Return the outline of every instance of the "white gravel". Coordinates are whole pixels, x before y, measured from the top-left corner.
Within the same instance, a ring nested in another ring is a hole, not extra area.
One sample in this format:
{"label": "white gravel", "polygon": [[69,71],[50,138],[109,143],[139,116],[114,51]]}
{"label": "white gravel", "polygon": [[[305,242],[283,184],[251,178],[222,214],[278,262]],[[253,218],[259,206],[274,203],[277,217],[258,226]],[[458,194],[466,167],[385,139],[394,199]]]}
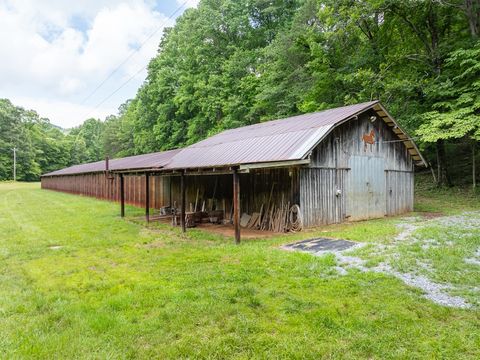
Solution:
{"label": "white gravel", "polygon": [[419,225],[414,223],[402,223],[397,226],[403,230],[395,237],[395,241],[403,241],[409,239],[413,233],[414,232],[419,228]]}
{"label": "white gravel", "polygon": [[335,267],[336,271],[341,275],[345,275],[348,273],[347,269],[356,269],[365,272],[369,271],[391,275],[401,280],[407,285],[421,289],[424,293],[424,297],[436,303],[444,306],[460,308],[470,308],[471,306],[466,300],[458,296],[449,295],[445,290],[452,289],[451,285],[435,283],[424,276],[410,273],[402,273],[395,270],[389,265],[385,263],[382,263],[374,267],[369,268],[365,266],[365,261],[360,258],[343,254],[343,251],[335,252],[327,251],[329,252],[317,252],[315,255],[319,256],[328,253],[333,253],[336,257],[339,265]]}
{"label": "white gravel", "polygon": [[480,266],[480,249],[479,247],[472,258],[466,258],[464,261],[469,264],[476,265]]}
{"label": "white gravel", "polygon": [[[424,297],[438,304],[449,307],[462,308],[470,308],[472,305],[468,303],[465,299],[459,296],[450,295],[448,291],[456,288],[450,284],[440,284],[432,281],[425,276],[411,273],[403,273],[396,270],[386,261],[374,267],[366,267],[365,260],[348,254],[365,244],[359,244],[354,247],[341,251],[321,251],[314,254],[319,256],[329,253],[335,254],[338,264],[335,268],[339,275],[346,275],[349,269],[356,269],[365,272],[369,271],[391,275],[401,280],[407,285],[421,289],[424,293]],[[416,241],[421,241],[414,237],[414,232],[427,224],[436,224],[446,227],[461,227],[466,230],[471,230],[480,228],[480,218],[471,218],[471,215],[480,215],[477,211],[476,213],[467,213],[460,215],[433,219],[422,223],[417,223],[417,218],[409,218],[403,219],[409,221],[398,225],[403,230],[394,238],[395,242]],[[390,245],[377,244],[371,251],[381,254],[390,249],[395,249],[396,244]],[[441,245],[443,243],[435,239],[422,240],[422,248],[426,249],[432,247]],[[465,259],[466,262],[480,266],[480,247],[472,258]],[[429,271],[433,270],[431,264],[417,261],[419,268]],[[399,254],[395,253],[389,258],[394,259],[399,259]]]}

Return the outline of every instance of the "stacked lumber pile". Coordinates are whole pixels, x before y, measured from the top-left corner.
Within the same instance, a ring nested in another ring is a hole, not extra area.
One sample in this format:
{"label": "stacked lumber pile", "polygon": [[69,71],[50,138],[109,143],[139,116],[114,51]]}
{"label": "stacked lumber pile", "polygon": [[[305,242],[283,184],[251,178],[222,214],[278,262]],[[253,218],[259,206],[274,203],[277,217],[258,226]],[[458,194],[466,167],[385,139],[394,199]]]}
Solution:
{"label": "stacked lumber pile", "polygon": [[259,212],[254,212],[251,216],[247,214],[242,214],[242,219],[249,218],[248,222],[244,223],[241,222],[241,225],[246,228],[257,230],[270,231],[276,232],[301,231],[303,228],[303,223],[301,216],[300,207],[297,205],[290,206],[289,202],[283,203],[279,206],[271,205],[265,211],[263,204]]}

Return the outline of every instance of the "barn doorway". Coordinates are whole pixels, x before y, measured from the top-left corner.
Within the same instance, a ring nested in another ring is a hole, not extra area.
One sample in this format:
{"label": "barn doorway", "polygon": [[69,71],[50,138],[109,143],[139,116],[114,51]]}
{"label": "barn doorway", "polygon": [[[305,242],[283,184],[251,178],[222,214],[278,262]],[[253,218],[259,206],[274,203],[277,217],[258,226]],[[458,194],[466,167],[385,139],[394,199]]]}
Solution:
{"label": "barn doorway", "polygon": [[377,217],[383,217],[386,213],[385,165],[385,158],[363,156],[352,156],[349,161],[350,172],[349,175],[349,183],[347,195],[347,213],[349,216],[349,220],[359,220]]}

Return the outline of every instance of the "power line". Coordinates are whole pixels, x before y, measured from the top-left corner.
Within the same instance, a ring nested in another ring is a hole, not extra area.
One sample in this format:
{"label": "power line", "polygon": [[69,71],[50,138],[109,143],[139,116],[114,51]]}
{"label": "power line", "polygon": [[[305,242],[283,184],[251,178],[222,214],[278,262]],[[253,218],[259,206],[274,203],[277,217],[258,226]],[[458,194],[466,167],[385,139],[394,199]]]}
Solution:
{"label": "power line", "polygon": [[147,68],[148,64],[139,69],[135,74],[131,76],[117,88],[94,107],[86,117],[87,118],[88,118],[90,114],[108,100],[115,94],[125,86],[137,76],[144,70]]}
{"label": "power line", "polygon": [[[157,27],[155,31],[148,36],[140,45],[137,49],[133,50],[114,70],[110,72],[108,76],[98,85],[95,88],[88,96],[84,98],[80,105],[82,105],[96,93],[114,74],[118,72],[122,66],[126,64],[141,48],[161,30],[164,27],[165,23],[164,21],[160,26]],[[170,20],[189,2],[187,0],[176,9],[166,20]]]}

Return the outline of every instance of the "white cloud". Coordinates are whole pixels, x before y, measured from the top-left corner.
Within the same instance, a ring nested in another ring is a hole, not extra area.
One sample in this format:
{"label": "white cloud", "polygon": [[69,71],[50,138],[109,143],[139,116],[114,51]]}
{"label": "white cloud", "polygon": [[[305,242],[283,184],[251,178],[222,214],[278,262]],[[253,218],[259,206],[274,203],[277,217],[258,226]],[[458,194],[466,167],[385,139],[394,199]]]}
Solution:
{"label": "white cloud", "polygon": [[59,125],[66,129],[71,128],[78,125],[88,118],[94,117],[102,119],[111,114],[116,113],[117,108],[113,107],[104,107],[97,109],[93,109],[88,106],[66,101],[52,99],[48,99],[36,97],[32,98],[28,97],[17,97],[15,96],[10,99],[14,105],[35,110],[41,116],[51,119],[62,119],[60,124],[55,121],[51,122],[55,124]]}
{"label": "white cloud", "polygon": [[[53,123],[67,127],[81,123],[83,119],[76,114],[87,113],[88,107],[92,108],[112,92],[128,78],[148,63],[149,59],[155,56],[163,27],[172,25],[173,21],[153,8],[154,4],[147,0],[86,0],[73,2],[60,0],[0,0],[0,18],[2,22],[0,33],[1,54],[0,59],[0,96],[21,101],[19,105],[37,110],[41,115],[50,117]],[[133,81],[125,91],[121,91],[92,113],[104,116],[114,111],[122,102],[135,95],[135,91],[144,79],[145,71]],[[84,104],[81,103],[103,79],[109,74],[149,37],[152,33],[156,33],[109,81],[104,87]]]}

